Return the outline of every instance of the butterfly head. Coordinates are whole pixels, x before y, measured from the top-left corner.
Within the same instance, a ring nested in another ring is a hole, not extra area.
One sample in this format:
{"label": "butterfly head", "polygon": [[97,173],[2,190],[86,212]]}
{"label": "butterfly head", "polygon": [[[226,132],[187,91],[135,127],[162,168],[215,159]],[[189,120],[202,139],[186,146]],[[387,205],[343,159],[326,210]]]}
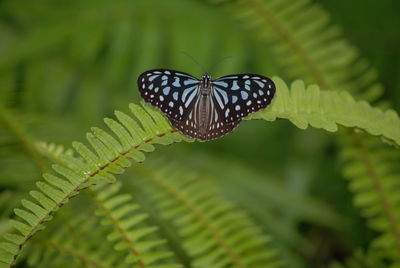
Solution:
{"label": "butterfly head", "polygon": [[201,92],[203,95],[207,95],[210,94],[211,88],[211,76],[207,73],[203,75],[201,80],[200,82]]}

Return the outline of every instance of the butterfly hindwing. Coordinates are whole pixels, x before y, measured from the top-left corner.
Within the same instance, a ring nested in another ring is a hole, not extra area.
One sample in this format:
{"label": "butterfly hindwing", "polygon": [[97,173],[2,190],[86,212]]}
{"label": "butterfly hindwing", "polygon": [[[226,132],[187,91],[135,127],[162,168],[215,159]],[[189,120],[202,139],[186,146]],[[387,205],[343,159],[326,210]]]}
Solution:
{"label": "butterfly hindwing", "polygon": [[210,103],[211,105],[209,114],[207,115],[210,119],[210,123],[208,127],[205,132],[200,130],[199,125],[199,113],[201,113],[201,108],[200,110],[199,97],[194,103],[192,108],[188,116],[185,120],[181,121],[171,120],[172,125],[184,134],[201,140],[210,140],[218,138],[228,133],[232,132],[235,127],[239,124],[240,120],[233,122],[226,123],[222,117],[212,101]]}
{"label": "butterfly hindwing", "polygon": [[142,98],[147,102],[159,108],[170,120],[181,121],[187,117],[191,107],[196,99],[199,89],[199,80],[185,73],[172,70],[160,69],[155,69],[143,73],[139,76],[138,81],[139,90]]}
{"label": "butterfly hindwing", "polygon": [[271,79],[260,75],[250,74],[239,74],[233,75],[225,76],[213,81],[213,99],[216,107],[225,123],[231,123],[235,122],[239,123],[241,119],[251,113],[255,112],[268,106],[271,102],[275,94],[275,86]]}

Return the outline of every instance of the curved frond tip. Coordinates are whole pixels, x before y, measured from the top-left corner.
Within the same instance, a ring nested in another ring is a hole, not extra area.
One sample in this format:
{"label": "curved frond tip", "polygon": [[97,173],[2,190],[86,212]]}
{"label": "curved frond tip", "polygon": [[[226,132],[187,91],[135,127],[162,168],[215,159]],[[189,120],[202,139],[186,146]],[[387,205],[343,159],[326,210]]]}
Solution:
{"label": "curved frond tip", "polygon": [[273,79],[276,85],[276,95],[270,107],[254,114],[248,117],[248,119],[261,119],[269,121],[273,121],[278,118],[287,119],[301,129],[305,129],[310,125],[316,128],[321,128],[331,132],[337,131],[339,125],[357,128],[375,136],[381,136],[388,140],[400,145],[400,120],[398,114],[392,110],[383,111],[380,109],[373,107],[368,103],[364,101],[355,101],[353,97],[346,91],[323,91],[316,85],[305,86],[304,82],[298,80],[292,83],[290,89],[282,79],[275,77]]}

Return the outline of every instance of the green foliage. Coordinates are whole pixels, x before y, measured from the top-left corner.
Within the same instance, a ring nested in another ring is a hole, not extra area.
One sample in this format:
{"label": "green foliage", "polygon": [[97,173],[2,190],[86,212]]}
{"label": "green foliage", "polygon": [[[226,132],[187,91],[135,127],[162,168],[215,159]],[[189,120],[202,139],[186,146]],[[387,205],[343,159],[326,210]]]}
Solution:
{"label": "green foliage", "polygon": [[329,23],[329,15],[318,5],[309,0],[297,0],[293,1],[271,0],[267,1],[255,0],[242,0],[236,1],[212,0],[212,2],[227,3],[231,10],[251,27],[256,28],[258,36],[272,44],[275,56],[280,58],[279,62],[290,77],[299,78],[309,83],[315,83],[324,89],[355,91],[360,94],[364,91],[363,99],[370,100],[374,99],[381,94],[382,86],[376,82],[377,75],[375,70],[370,67],[365,59],[360,59],[358,50],[342,37],[342,29]]}
{"label": "green foliage", "polygon": [[368,219],[368,226],[381,234],[373,241],[371,250],[378,252],[382,255],[389,258],[399,259],[400,253],[400,213],[398,189],[400,184],[399,167],[400,155],[394,152],[389,148],[380,144],[373,138],[365,138],[361,140],[355,138],[353,133],[353,139],[344,140],[345,146],[341,153],[345,164],[343,171],[345,177],[350,179],[350,188],[355,194],[354,202],[356,206],[361,208],[362,215]]}
{"label": "green foliage", "polygon": [[306,129],[308,125],[330,131],[337,131],[337,124],[349,127],[354,127],[365,131],[373,135],[381,136],[387,140],[391,140],[398,145],[400,145],[400,120],[395,111],[391,110],[384,112],[379,109],[371,107],[367,102],[363,101],[356,102],[352,96],[347,92],[321,91],[316,85],[312,85],[305,88],[304,82],[296,81],[292,84],[290,92],[285,83],[279,78],[275,77],[274,81],[277,87],[277,94],[270,108],[249,116],[253,119],[263,119],[269,121],[273,121],[277,118],[289,120],[298,127],[302,129]]}
{"label": "green foliage", "polygon": [[[0,1],[0,153],[0,235],[5,237],[0,243],[0,267],[121,267],[322,267],[333,261],[332,267],[397,267],[400,262],[399,167],[400,121],[397,113],[378,100],[384,89],[376,80],[377,72],[343,36],[350,34],[331,24],[328,12],[310,0],[288,0],[139,1],[49,1],[29,2],[17,0]],[[219,58],[230,54],[235,58],[218,66],[218,74],[249,72],[280,75],[273,78],[277,85],[277,95],[270,107],[251,116],[233,134],[209,143],[196,143],[176,132],[158,111],[146,105],[131,104],[128,111],[114,113],[117,119],[110,119],[113,110],[126,108],[127,102],[138,102],[135,80],[138,74],[147,69],[161,67],[172,68],[196,74],[197,67],[179,54],[182,49],[209,67]],[[92,128],[85,138],[90,146],[75,141],[69,149],[70,140],[82,140],[82,134],[89,125],[97,125],[103,117],[108,129]],[[181,141],[189,141],[172,147],[162,147],[146,161],[144,153],[154,151],[155,144],[168,145]],[[216,2],[229,11],[228,15],[207,2]],[[338,133],[326,135],[307,126]],[[229,13],[242,19],[240,23],[230,20]],[[389,89],[383,96],[394,95]],[[44,180],[36,181],[42,172]],[[52,141],[59,145],[36,140]]]}
{"label": "green foliage", "polygon": [[147,195],[157,204],[158,212],[164,220],[171,220],[183,239],[183,246],[193,259],[193,267],[222,267],[226,266],[241,267],[281,267],[280,263],[275,258],[275,252],[265,248],[265,244],[269,242],[269,238],[262,235],[261,230],[250,221],[248,216],[235,208],[228,202],[220,198],[213,185],[204,180],[194,179],[187,175],[187,171],[180,169],[174,165],[155,172],[145,170],[141,172],[143,179],[141,189],[145,190]]}
{"label": "green foliage", "polygon": [[[169,257],[172,253],[154,250],[159,246],[165,243],[165,240],[155,239],[148,239],[147,237],[155,232],[157,228],[146,225],[140,226],[147,217],[145,213],[137,213],[139,206],[131,201],[133,197],[128,194],[118,194],[122,185],[117,183],[111,186],[106,185],[99,191],[92,192],[98,207],[97,214],[104,218],[102,224],[113,228],[112,232],[107,236],[108,240],[114,244],[114,249],[120,251],[124,251],[127,255],[124,261],[129,264],[136,263],[140,266],[152,266],[161,260]],[[181,267],[178,265],[168,265],[166,264],[162,267],[168,268]]]}
{"label": "green foliage", "polygon": [[14,209],[15,214],[22,220],[12,220],[12,224],[19,234],[9,234],[5,236],[6,241],[2,245],[7,253],[2,256],[0,260],[8,264],[13,264],[26,242],[37,232],[44,229],[44,223],[52,219],[54,213],[82,190],[103,181],[114,182],[115,178],[113,174],[120,174],[131,164],[129,158],[138,161],[144,161],[144,156],[141,151],[150,152],[154,150],[153,144],[168,144],[182,140],[182,136],[169,126],[160,114],[150,110],[146,111],[136,105],[130,106],[132,112],[143,127],[142,129],[133,118],[121,112],[115,112],[120,122],[106,118],[105,122],[108,126],[119,139],[118,141],[106,132],[98,128],[93,128],[91,133],[87,133],[87,139],[93,148],[94,152],[82,143],[75,142],[73,145],[76,151],[86,162],[80,161],[68,155],[62,155],[62,160],[71,164],[75,169],[71,169],[60,165],[54,165],[53,170],[59,175],[54,175],[46,173],[43,175],[44,181],[39,181],[36,185],[40,189],[29,192],[34,201],[22,200],[23,209]]}
{"label": "green foliage", "polygon": [[110,254],[111,245],[102,239],[105,231],[98,228],[99,222],[94,218],[79,216],[73,220],[66,223],[64,218],[55,220],[57,227],[52,230],[46,230],[46,232],[33,239],[31,245],[27,248],[28,264],[33,267],[105,267],[116,267],[121,268],[130,267],[122,262],[120,254]]}

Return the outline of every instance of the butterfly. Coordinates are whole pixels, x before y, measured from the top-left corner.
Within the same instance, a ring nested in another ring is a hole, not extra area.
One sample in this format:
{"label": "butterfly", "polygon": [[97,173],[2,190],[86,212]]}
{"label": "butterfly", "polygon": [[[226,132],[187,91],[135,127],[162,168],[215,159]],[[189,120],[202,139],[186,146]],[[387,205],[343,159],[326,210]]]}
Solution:
{"label": "butterfly", "polygon": [[264,76],[253,74],[239,74],[224,76],[215,80],[211,80],[210,74],[204,74],[200,80],[186,73],[167,69],[155,69],[144,72],[140,75],[137,80],[140,93],[142,98],[148,103],[160,109],[166,116],[172,125],[182,133],[190,137],[200,140],[205,141],[219,138],[231,132],[241,121],[245,117],[249,114],[255,112],[268,106],[271,102],[275,94],[275,86],[272,80]]}

